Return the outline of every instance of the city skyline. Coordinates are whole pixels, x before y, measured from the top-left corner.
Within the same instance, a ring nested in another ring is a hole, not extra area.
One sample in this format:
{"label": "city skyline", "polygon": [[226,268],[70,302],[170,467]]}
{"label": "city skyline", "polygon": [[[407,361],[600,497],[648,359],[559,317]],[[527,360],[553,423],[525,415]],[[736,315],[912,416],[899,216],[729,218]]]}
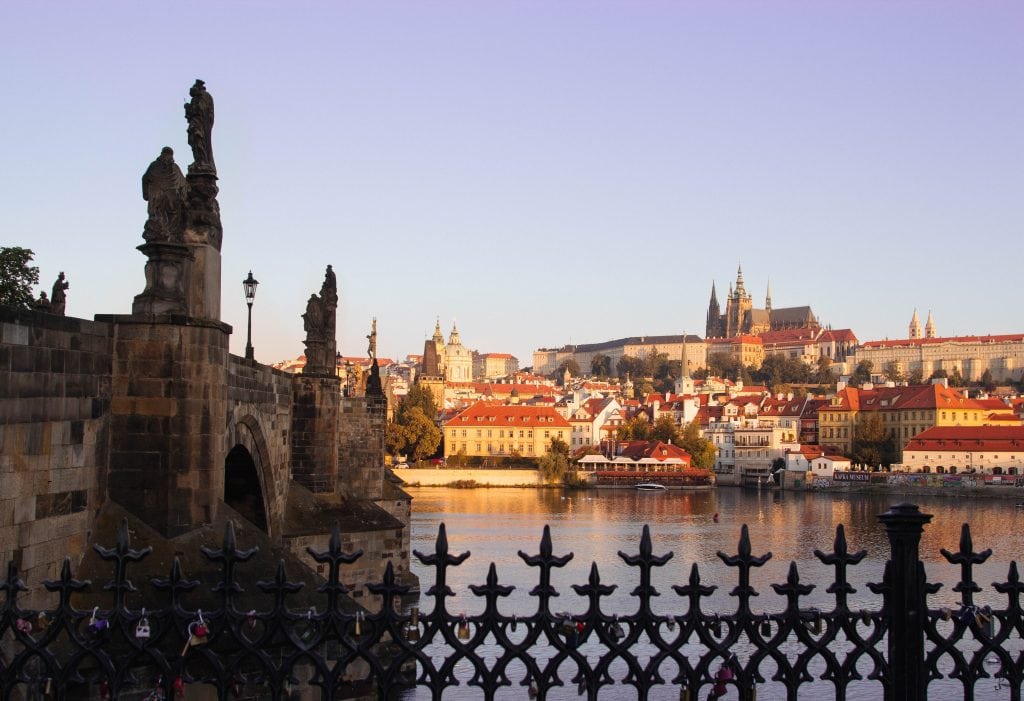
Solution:
{"label": "city skyline", "polygon": [[155,7],[121,3],[5,3],[0,20],[15,29],[0,51],[11,72],[4,84],[10,104],[0,223],[5,245],[32,248],[44,291],[62,270],[69,279],[68,315],[128,312],[143,283],[141,174],[165,145],[174,148],[180,167],[189,162],[182,105],[195,78],[204,79],[218,106],[213,136],[224,228],[222,319],[233,326],[232,352],[244,353],[246,308],[240,283],[250,269],[260,284],[252,312],[256,359],[269,363],[301,355],[303,301],[319,287],[327,263],[339,274],[338,347],[344,355],[361,355],[373,316],[378,319],[381,357],[420,353],[439,316],[445,337],[456,322],[466,346],[481,352],[509,352],[527,367],[534,349],[633,336],[703,332],[712,282],[722,297],[741,263],[748,290],[759,304],[770,281],[775,306],[809,304],[822,324],[852,329],[862,341],[905,337],[912,313],[933,311],[940,336],[1020,332],[1020,320],[1006,314],[991,280],[1009,279],[1023,223],[1022,190],[1024,48],[1017,37],[1024,8],[1011,2],[839,3],[770,2],[759,5],[649,2],[547,3],[201,4]]}

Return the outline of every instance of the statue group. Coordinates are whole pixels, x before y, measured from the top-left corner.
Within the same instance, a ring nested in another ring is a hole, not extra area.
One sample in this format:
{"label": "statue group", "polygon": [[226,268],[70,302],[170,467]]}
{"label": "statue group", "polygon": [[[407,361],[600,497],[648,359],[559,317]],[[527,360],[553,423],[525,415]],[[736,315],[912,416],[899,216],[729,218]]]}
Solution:
{"label": "statue group", "polygon": [[36,310],[64,317],[66,308],[66,291],[70,286],[65,277],[65,273],[61,271],[57,279],[52,286],[50,298],[48,298],[45,291],[41,291],[39,299],[35,301],[34,306]]}
{"label": "statue group", "polygon": [[[191,183],[192,175],[216,178],[216,171],[212,149],[212,131],[214,120],[214,102],[203,81],[197,79],[190,89],[191,100],[184,105],[188,126],[187,135],[193,156],[193,162],[188,168],[189,176],[188,180],[175,162],[173,149],[165,146],[158,157],[149,165],[142,178],[142,197],[148,204],[148,218],[144,228],[143,237],[148,242],[182,243],[187,222],[190,199],[197,199],[192,191],[197,188],[209,189],[209,185],[199,181]],[[200,199],[209,199],[210,194],[204,191]]]}
{"label": "statue group", "polygon": [[306,334],[305,344],[306,348],[306,365],[304,372],[308,374],[334,374],[336,347],[336,312],[339,301],[336,276],[331,265],[328,264],[319,294],[311,294],[307,302],[306,311],[303,315],[304,327]]}

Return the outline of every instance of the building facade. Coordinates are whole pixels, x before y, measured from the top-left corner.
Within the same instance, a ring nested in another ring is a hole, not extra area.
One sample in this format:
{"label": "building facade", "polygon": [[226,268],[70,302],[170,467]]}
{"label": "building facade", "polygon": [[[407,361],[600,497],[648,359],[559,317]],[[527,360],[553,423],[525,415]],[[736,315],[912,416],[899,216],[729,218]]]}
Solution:
{"label": "building facade", "polygon": [[774,309],[772,305],[770,285],[767,289],[764,308],[754,308],[752,297],[745,288],[741,266],[738,270],[735,286],[730,285],[724,312],[722,312],[713,282],[707,317],[705,335],[708,339],[715,338],[729,338],[741,335],[758,335],[765,332],[799,328],[816,328],[820,325],[809,306],[782,308]]}
{"label": "building facade", "polygon": [[447,421],[443,427],[445,459],[452,456],[507,457],[517,455],[529,458],[538,458],[549,450],[552,440],[556,438],[568,444],[571,437],[571,424],[552,407],[541,407],[517,405],[505,405],[483,402],[477,402]]}
{"label": "building facade", "polygon": [[1019,381],[1024,379],[1024,334],[999,335],[913,338],[864,342],[847,361],[847,371],[863,361],[870,361],[877,372],[890,366],[905,376],[919,370],[923,378],[929,378],[937,369],[951,373],[956,369],[966,380],[977,381],[988,370],[996,382]]}

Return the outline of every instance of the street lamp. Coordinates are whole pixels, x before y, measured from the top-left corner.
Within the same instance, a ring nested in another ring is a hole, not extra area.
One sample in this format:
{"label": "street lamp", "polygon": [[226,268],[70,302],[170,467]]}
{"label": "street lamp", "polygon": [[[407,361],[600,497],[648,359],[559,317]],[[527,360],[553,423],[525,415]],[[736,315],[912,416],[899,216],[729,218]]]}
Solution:
{"label": "street lamp", "polygon": [[246,359],[250,360],[254,360],[254,349],[252,345],[251,328],[252,330],[252,307],[258,282],[253,276],[250,270],[246,279],[242,281],[246,301],[248,308],[248,324],[246,350]]}

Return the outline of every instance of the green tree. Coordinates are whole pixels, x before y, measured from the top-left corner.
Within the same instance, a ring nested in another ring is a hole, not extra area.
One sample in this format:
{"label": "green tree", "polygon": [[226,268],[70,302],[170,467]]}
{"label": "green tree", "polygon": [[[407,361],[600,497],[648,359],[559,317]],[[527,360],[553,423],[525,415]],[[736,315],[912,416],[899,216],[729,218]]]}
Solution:
{"label": "green tree", "polygon": [[591,363],[591,373],[597,377],[605,378],[610,376],[612,372],[611,358],[603,353],[598,353],[593,356]]}
{"label": "green tree", "polygon": [[630,356],[625,355],[620,357],[616,364],[616,371],[619,378],[623,379],[628,375],[635,379],[645,375],[647,368],[644,360]]}
{"label": "green tree", "polygon": [[29,265],[33,258],[34,254],[32,250],[18,247],[0,247],[0,306],[5,306],[23,309],[31,309],[34,301],[33,288],[39,282],[39,267]]}
{"label": "green tree", "polygon": [[616,436],[618,440],[628,441],[629,440],[649,440],[651,436],[652,428],[647,416],[644,412],[635,415],[618,427]]}
{"label": "green tree", "polygon": [[388,424],[385,437],[387,449],[393,453],[404,452],[417,461],[430,456],[436,452],[440,444],[442,435],[436,423],[438,413],[432,391],[426,386],[414,384],[399,405],[393,421]]}
{"label": "green tree", "polygon": [[415,461],[420,461],[434,454],[440,445],[442,434],[433,420],[425,415],[420,407],[414,407],[406,413],[404,428],[406,436],[406,448],[408,452]]}
{"label": "green tree", "polygon": [[850,385],[860,386],[870,381],[873,368],[873,362],[869,360],[863,360],[858,363],[850,378]]}
{"label": "green tree", "polygon": [[567,368],[571,376],[577,377],[581,375],[581,370],[577,361],[573,358],[569,358],[561,362],[558,367],[548,375],[548,378],[559,383],[562,379]]}
{"label": "green tree", "polygon": [[822,355],[817,360],[814,373],[814,382],[823,385],[835,383],[835,376],[832,371],[833,361],[829,357]]}
{"label": "green tree", "polygon": [[881,415],[876,412],[862,412],[854,429],[854,435],[851,459],[856,463],[869,466],[875,466],[880,465],[889,466],[897,460],[896,438],[886,429]]}
{"label": "green tree", "polygon": [[734,381],[740,378],[742,367],[742,363],[733,355],[726,353],[713,353],[707,358],[708,365],[707,369],[710,374],[725,379],[729,379]]}
{"label": "green tree", "polygon": [[923,369],[919,367],[913,369],[908,373],[907,377],[907,381],[909,385],[919,385],[923,383]]}
{"label": "green tree", "polygon": [[651,439],[658,440],[667,443],[671,443],[675,445],[679,445],[680,435],[679,427],[671,413],[662,413],[656,420],[651,430]]}
{"label": "green tree", "polygon": [[964,386],[965,382],[959,367],[954,367],[948,378],[948,384],[953,387],[960,387]]}
{"label": "green tree", "polygon": [[945,369],[939,368],[932,372],[929,378],[930,380],[948,378],[949,374]]}
{"label": "green tree", "polygon": [[546,483],[563,483],[569,470],[569,447],[562,439],[554,438],[551,442],[548,450],[538,461],[538,470]]}
{"label": "green tree", "polygon": [[692,464],[703,469],[711,469],[714,465],[717,455],[717,450],[713,442],[701,436],[700,427],[697,420],[692,420],[685,428],[680,436],[679,445],[690,454]]}

